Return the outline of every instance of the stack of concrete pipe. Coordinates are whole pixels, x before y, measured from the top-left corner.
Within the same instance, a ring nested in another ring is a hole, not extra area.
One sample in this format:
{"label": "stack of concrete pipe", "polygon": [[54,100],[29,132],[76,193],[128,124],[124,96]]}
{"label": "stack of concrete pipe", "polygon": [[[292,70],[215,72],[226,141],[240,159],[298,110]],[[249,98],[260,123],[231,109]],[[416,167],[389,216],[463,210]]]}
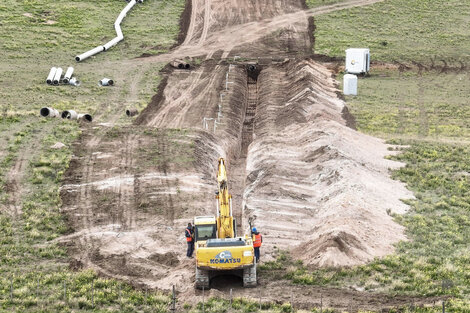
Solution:
{"label": "stack of concrete pipe", "polygon": [[42,107],[40,111],[40,115],[43,117],[48,117],[52,118],[59,117],[59,116],[64,119],[75,120],[81,121],[92,122],[93,119],[91,115],[87,113],[81,114],[73,110],[66,110],[59,114],[59,111],[55,109],[48,107]]}
{"label": "stack of concrete pipe", "polygon": [[72,67],[68,67],[62,79],[62,77],[63,69],[59,67],[52,67],[47,77],[46,82],[48,84],[53,85],[57,85],[61,82],[65,84],[77,85],[80,83],[75,79],[77,78],[72,78],[73,72],[74,72],[74,68]]}

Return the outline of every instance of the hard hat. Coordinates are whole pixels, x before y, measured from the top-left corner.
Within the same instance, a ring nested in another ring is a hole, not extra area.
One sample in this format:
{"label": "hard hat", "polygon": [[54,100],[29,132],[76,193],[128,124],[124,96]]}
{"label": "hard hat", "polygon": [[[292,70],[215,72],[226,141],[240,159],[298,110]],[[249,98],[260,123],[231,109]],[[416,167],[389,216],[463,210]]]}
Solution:
{"label": "hard hat", "polygon": [[256,227],[253,227],[252,230],[252,232],[257,232],[257,231]]}

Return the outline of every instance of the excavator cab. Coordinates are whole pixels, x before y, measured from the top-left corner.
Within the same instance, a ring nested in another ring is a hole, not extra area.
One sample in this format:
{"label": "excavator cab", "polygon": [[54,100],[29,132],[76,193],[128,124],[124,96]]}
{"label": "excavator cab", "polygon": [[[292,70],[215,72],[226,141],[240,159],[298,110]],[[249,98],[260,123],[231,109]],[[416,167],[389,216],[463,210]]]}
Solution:
{"label": "excavator cab", "polygon": [[194,241],[198,242],[199,245],[203,245],[207,240],[217,238],[217,222],[214,216],[196,216],[194,219]]}
{"label": "excavator cab", "polygon": [[201,216],[199,217],[195,217],[194,221],[195,229],[195,240],[196,242],[207,241],[207,240],[217,238],[217,226],[215,218],[212,216]]}

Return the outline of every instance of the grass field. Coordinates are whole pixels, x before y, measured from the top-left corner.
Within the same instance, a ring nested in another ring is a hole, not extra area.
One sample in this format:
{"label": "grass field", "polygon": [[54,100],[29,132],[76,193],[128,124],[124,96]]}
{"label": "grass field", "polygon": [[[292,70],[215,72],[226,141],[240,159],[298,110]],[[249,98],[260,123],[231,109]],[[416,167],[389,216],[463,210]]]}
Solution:
{"label": "grass field", "polygon": [[384,69],[373,69],[370,76],[364,79],[359,79],[358,84],[359,92],[358,96],[347,96],[346,99],[351,110],[357,121],[357,125],[360,130],[367,133],[385,138],[423,138],[439,140],[447,139],[456,141],[463,140],[470,137],[470,108],[467,103],[470,95],[470,89],[468,84],[469,72],[459,72],[441,73],[437,71],[431,71],[420,73],[413,71],[400,72],[396,70]]}
{"label": "grass field", "polygon": [[[428,64],[434,62],[442,65],[442,59],[449,63],[456,63],[460,60],[466,63],[470,62],[470,49],[468,44],[470,37],[470,32],[468,14],[470,10],[470,2],[466,1],[451,0],[447,1],[441,0],[426,1],[418,0],[388,0],[373,5],[334,12],[326,15],[322,15],[315,18],[316,27],[315,36],[315,52],[335,57],[345,57],[344,50],[351,47],[366,47],[371,49],[371,60],[394,61],[404,63],[413,61]],[[307,1],[310,6],[317,6],[320,1]]]}
{"label": "grass field", "polygon": [[[65,247],[59,245],[52,240],[69,231],[60,211],[59,189],[61,178],[72,154],[71,144],[80,134],[78,123],[59,119],[43,119],[38,116],[40,107],[48,106],[61,110],[70,109],[93,114],[97,123],[112,120],[117,125],[127,125],[132,121],[125,118],[124,109],[131,106],[141,109],[155,92],[160,81],[159,72],[163,64],[150,64],[140,67],[126,65],[127,60],[137,57],[144,53],[153,54],[166,51],[175,44],[179,29],[179,19],[185,0],[150,0],[135,6],[122,23],[125,40],[110,50],[80,63],[74,62],[74,56],[103,43],[115,36],[113,25],[115,19],[126,3],[118,0],[96,1],[87,0],[69,1],[36,0],[20,1],[6,0],[0,3],[0,69],[3,74],[0,78],[0,145],[7,148],[0,151],[0,255],[0,312],[69,312],[78,310],[86,312],[166,312],[170,299],[165,295],[153,292],[138,291],[124,283],[100,278],[91,271],[70,271]],[[45,85],[45,79],[51,66],[61,66],[64,70],[70,65],[75,67],[75,76],[82,82],[79,87]],[[20,199],[15,199],[8,178],[10,171],[24,163],[23,174],[18,177]],[[110,88],[98,87],[98,80],[104,77],[114,78],[117,86]],[[49,148],[57,142],[62,142],[67,146],[62,149]],[[20,207],[20,213],[8,209],[14,201]]]}

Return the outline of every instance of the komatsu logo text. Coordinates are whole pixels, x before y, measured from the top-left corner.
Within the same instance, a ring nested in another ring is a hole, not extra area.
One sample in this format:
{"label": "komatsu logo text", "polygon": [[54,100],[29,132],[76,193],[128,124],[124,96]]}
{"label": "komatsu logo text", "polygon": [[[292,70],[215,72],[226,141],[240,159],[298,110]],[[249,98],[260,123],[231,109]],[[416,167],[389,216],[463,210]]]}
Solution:
{"label": "komatsu logo text", "polygon": [[241,259],[239,258],[233,258],[231,252],[229,251],[223,251],[216,255],[215,258],[211,259],[210,258],[210,263],[213,264],[232,263],[241,263]]}

